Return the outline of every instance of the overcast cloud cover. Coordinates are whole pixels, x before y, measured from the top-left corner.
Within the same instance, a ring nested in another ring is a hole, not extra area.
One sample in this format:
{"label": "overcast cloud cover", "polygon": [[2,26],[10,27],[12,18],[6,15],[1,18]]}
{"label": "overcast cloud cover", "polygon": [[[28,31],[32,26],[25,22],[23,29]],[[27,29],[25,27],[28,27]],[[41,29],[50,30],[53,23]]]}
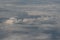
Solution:
{"label": "overcast cloud cover", "polygon": [[27,17],[31,17],[29,15],[37,16],[38,15],[46,17],[47,16],[51,16],[53,18],[57,18],[55,19],[51,19],[47,20],[47,21],[42,19],[42,21],[40,21],[39,17],[38,20],[35,21],[34,19],[34,21],[30,19],[31,20],[25,19],[29,21],[27,22],[28,21],[24,22],[22,23],[24,24],[17,24],[7,25],[3,23],[0,23],[0,40],[60,40],[60,0],[0,0],[0,17],[8,18],[16,16],[18,16],[18,18],[22,18],[23,16],[23,18]]}

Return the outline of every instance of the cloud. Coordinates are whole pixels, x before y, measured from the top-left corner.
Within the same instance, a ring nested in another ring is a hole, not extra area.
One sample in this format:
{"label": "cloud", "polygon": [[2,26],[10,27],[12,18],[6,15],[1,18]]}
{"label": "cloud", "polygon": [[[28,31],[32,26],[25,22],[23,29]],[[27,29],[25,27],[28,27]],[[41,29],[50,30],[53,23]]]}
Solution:
{"label": "cloud", "polygon": [[[56,37],[60,37],[60,31],[59,31],[60,30],[60,11],[59,10],[60,10],[60,6],[59,7],[60,3],[59,2],[60,2],[60,0],[0,0],[0,8],[3,8],[3,10],[2,9],[0,9],[1,11],[0,11],[0,15],[4,16],[4,17],[8,17],[9,18],[20,14],[22,11],[24,17],[26,17],[26,15],[23,12],[27,12],[28,13],[28,15],[33,15],[33,16],[40,15],[40,16],[44,16],[44,18],[40,19],[41,17],[40,18],[37,18],[37,20],[34,19],[26,19],[26,18],[23,21],[25,23],[25,25],[24,24],[13,24],[13,25],[6,25],[2,23],[2,24],[0,25],[2,30],[5,32],[0,32],[0,35],[1,35],[1,39],[3,39],[3,40],[42,40],[43,39],[43,40],[49,40],[51,39],[54,40],[53,38],[55,38],[57,40],[57,38]],[[49,18],[46,18],[46,16],[49,16],[50,15],[50,16],[56,15],[57,17],[56,18],[57,18],[57,20],[54,19],[49,19],[50,17]],[[35,25],[27,25],[27,24],[35,24]],[[57,24],[54,23],[57,22]],[[37,24],[39,24],[38,26]],[[46,16],[43,15],[46,15]],[[11,22],[9,21],[9,22]],[[57,28],[59,28],[57,29]],[[10,32],[8,33],[8,32]],[[21,15],[20,15],[21,16]],[[25,16],[24,16],[25,15]],[[27,16],[28,17],[28,16]],[[41,24],[41,25],[40,24]],[[1,31],[1,30],[0,30]],[[7,35],[8,34],[8,35]],[[6,35],[7,35],[7,36]]]}

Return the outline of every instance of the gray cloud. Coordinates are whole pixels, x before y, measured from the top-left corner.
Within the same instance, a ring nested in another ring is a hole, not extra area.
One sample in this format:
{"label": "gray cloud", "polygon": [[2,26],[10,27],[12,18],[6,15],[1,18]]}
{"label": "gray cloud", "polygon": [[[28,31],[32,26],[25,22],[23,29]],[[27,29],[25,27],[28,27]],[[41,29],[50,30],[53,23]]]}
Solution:
{"label": "gray cloud", "polygon": [[[33,15],[33,16],[40,15],[46,17],[46,16],[50,15],[50,16],[53,16],[56,15],[56,20],[55,19],[50,19],[46,21],[46,20],[39,21],[40,19],[38,18],[38,21],[33,22],[32,24],[28,25],[25,23],[25,25],[24,24],[13,24],[13,25],[5,25],[4,23],[0,23],[0,28],[1,30],[0,30],[0,40],[59,40],[60,38],[59,37],[60,37],[60,0],[0,0],[0,16],[4,17],[3,19],[1,19],[3,21],[5,20],[4,18],[10,18],[10,17],[13,17],[18,15],[20,17],[23,15],[25,17],[27,16],[28,17],[27,15],[28,14],[28,15]],[[24,13],[28,13],[25,15]],[[46,16],[43,15],[46,15]],[[32,21],[32,20],[29,20]],[[23,13],[23,14],[22,13]],[[30,23],[31,23],[31,22]],[[58,38],[57,38],[58,37]]]}

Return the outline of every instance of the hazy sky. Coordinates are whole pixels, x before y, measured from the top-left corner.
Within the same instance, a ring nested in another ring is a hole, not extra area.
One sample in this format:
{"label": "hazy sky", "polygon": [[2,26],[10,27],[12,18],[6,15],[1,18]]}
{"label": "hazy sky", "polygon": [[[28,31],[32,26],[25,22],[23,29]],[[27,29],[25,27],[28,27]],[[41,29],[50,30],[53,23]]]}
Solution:
{"label": "hazy sky", "polygon": [[0,15],[5,17],[9,17],[14,16],[18,14],[22,11],[23,12],[24,11],[29,13],[30,14],[36,15],[43,14],[58,14],[59,16],[60,10],[60,0],[0,0],[0,9],[1,7],[0,11]]}
{"label": "hazy sky", "polygon": [[[51,14],[59,16],[57,20],[55,21],[57,21],[57,25],[52,25],[54,24],[50,25],[52,24],[48,24],[54,22],[55,24],[55,22],[53,19],[51,20],[46,21],[48,22],[44,21],[40,22],[40,21],[35,22],[34,20],[34,23],[38,24],[42,24],[40,25],[33,25],[35,26],[31,25],[24,25],[24,22],[22,25],[18,24],[8,25],[3,24],[5,23],[1,24],[0,23],[0,28],[1,26],[2,30],[0,30],[0,36],[1,40],[37,40],[41,39],[45,40],[43,39],[47,40],[57,40],[56,36],[59,37],[60,37],[59,34],[60,36],[60,0],[0,0],[0,16],[5,17],[9,17],[7,18],[12,17],[13,17],[20,14],[21,13],[25,14],[24,13],[26,12],[30,15],[41,15],[41,14],[45,15],[43,14],[48,15],[53,15]],[[57,29],[58,27],[58,31]],[[39,20],[40,20],[40,19],[39,18]],[[43,20],[43,19],[42,18],[42,20]],[[30,19],[30,21],[31,21],[31,20]],[[32,22],[32,24],[33,24],[33,23]],[[44,23],[44,24],[43,25],[43,23]],[[47,23],[47,24],[46,25],[46,23]],[[25,28],[24,29],[24,27],[25,27]],[[56,39],[54,39],[54,38],[55,38]]]}

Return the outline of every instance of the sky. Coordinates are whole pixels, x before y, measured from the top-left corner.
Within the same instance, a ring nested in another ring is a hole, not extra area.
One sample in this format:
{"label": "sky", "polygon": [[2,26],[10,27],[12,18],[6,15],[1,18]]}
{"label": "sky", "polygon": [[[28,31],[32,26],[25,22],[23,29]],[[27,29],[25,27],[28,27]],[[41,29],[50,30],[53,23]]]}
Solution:
{"label": "sky", "polygon": [[[36,21],[36,22],[35,21],[33,25],[28,25],[28,23],[27,24],[25,23],[25,25],[24,24],[13,24],[13,25],[7,25],[3,23],[0,23],[0,28],[1,30],[0,30],[0,40],[60,40],[60,0],[0,0],[0,17],[11,18],[11,17],[14,17],[19,15],[24,15],[26,12],[28,15],[41,15],[42,16],[42,15],[46,15],[47,16],[49,15],[52,16],[55,15],[57,19],[56,21],[57,22],[57,24],[51,24],[52,23],[55,22],[53,19],[52,20],[51,19],[46,21]],[[40,24],[38,25],[38,24]],[[39,20],[40,20],[40,19]],[[31,20],[30,20],[31,21]],[[49,24],[50,23],[50,24]],[[35,24],[35,25],[34,24]],[[37,24],[37,25],[36,25]],[[58,38],[57,38],[58,37]]]}
{"label": "sky", "polygon": [[5,17],[9,17],[17,15],[22,11],[23,12],[24,11],[28,13],[29,14],[35,15],[36,13],[36,15],[43,14],[55,14],[59,15],[60,13],[60,2],[59,4],[60,0],[0,0],[0,9],[1,7],[0,11],[0,15],[4,16]]}

